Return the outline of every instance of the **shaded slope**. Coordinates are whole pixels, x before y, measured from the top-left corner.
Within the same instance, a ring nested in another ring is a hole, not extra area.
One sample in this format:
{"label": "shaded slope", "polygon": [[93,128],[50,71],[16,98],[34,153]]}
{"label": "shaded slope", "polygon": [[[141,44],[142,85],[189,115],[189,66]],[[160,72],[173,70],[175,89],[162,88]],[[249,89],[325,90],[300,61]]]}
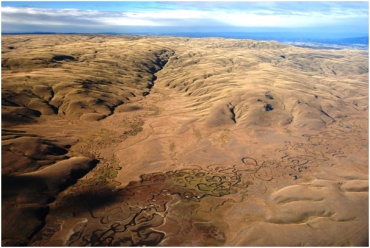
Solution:
{"label": "shaded slope", "polygon": [[3,131],[2,135],[3,217],[3,245],[65,246],[70,245],[149,245],[187,246],[234,245],[364,245],[368,230],[368,129],[368,55],[365,51],[347,50],[338,51],[303,49],[272,42],[259,42],[246,40],[72,35],[50,36],[8,36],[3,39],[2,88]]}
{"label": "shaded slope", "polygon": [[[149,44],[144,40],[138,43],[135,39],[125,38],[83,36],[50,36],[46,41],[44,36],[10,36],[3,39],[2,48],[2,149],[3,203],[2,209],[3,217],[3,245],[25,245],[43,225],[48,209],[47,204],[53,201],[58,194],[92,169],[97,164],[96,155],[92,151],[82,152],[86,157],[69,149],[86,134],[71,126],[71,133],[63,137],[64,132],[58,133],[63,124],[71,125],[75,121],[85,130],[82,123],[98,121],[114,113],[116,107],[129,102],[139,100],[149,94],[156,78],[155,73],[165,65],[174,52],[156,44]],[[26,217],[28,221],[22,229],[17,221]],[[45,123],[46,127],[44,131],[36,127],[38,123]],[[47,124],[55,125],[55,130]],[[36,125],[29,127],[24,125]],[[48,135],[46,129],[50,130]],[[109,41],[109,45],[104,44]]]}
{"label": "shaded slope", "polygon": [[[231,40],[217,40],[207,39],[207,46],[200,46],[201,39],[195,39],[188,42],[176,52],[176,56],[172,57],[165,71],[160,72],[162,84],[194,99],[194,106],[188,106],[195,110],[202,112],[206,120],[207,125],[216,126],[235,123],[226,109],[231,105],[239,127],[250,127],[254,129],[260,126],[275,127],[281,126],[298,128],[319,129],[331,124],[337,118],[348,114],[355,108],[359,111],[367,111],[367,75],[368,69],[365,51],[322,51],[291,47],[272,43],[257,43],[250,41],[245,41],[243,46],[239,42]],[[359,94],[354,98],[352,93],[354,88],[362,88]],[[353,77],[364,80],[360,84]]]}
{"label": "shaded slope", "polygon": [[[2,79],[3,95],[3,125],[35,122],[39,116],[44,115],[59,114],[70,119],[97,120],[104,118],[112,113],[116,107],[148,93],[155,79],[153,74],[161,69],[174,52],[160,47],[154,44],[147,47],[145,42],[129,41],[114,39],[108,45],[98,40],[90,39],[83,41],[89,37],[69,36],[66,44],[62,44],[56,36],[49,40],[47,48],[40,48],[36,47],[26,54],[21,53],[21,48],[29,43],[33,44],[37,42],[33,38],[23,41],[26,37],[2,43],[4,48],[10,44],[17,48],[3,53],[2,58],[3,75]],[[16,76],[7,72],[18,72]],[[84,46],[84,51],[78,48]],[[108,42],[113,38],[106,38]]]}

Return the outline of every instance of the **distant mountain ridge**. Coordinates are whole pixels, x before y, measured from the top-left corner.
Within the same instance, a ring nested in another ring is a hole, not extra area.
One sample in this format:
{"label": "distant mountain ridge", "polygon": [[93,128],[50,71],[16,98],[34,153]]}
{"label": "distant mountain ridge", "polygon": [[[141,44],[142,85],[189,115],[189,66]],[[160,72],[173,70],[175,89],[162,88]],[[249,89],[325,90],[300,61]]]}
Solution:
{"label": "distant mountain ridge", "polygon": [[[327,38],[316,37],[314,36],[308,38],[308,34],[304,36],[296,33],[262,32],[164,32],[154,33],[156,32],[132,32],[126,33],[104,32],[102,33],[91,33],[91,35],[95,35],[99,34],[104,35],[134,35],[157,36],[172,36],[179,37],[200,38],[215,37],[219,38],[242,39],[264,40],[269,41],[276,41],[287,44],[296,46],[305,47],[327,49],[343,49],[348,48],[355,49],[368,50],[369,42],[369,36],[349,37]],[[48,32],[36,31],[38,32],[16,33],[2,33],[2,35],[41,35],[64,34],[83,34],[90,35],[90,33],[68,33]]]}

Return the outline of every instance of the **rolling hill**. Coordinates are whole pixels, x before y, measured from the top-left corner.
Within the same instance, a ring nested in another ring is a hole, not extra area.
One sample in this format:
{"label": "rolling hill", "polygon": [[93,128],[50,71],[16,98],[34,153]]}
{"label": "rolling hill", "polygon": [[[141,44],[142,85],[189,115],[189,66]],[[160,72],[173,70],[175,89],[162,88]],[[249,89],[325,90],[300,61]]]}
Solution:
{"label": "rolling hill", "polygon": [[298,246],[368,246],[368,50],[337,50],[296,47],[276,42],[214,38],[198,38],[92,35],[5,35],[2,39],[2,245],[57,246]]}

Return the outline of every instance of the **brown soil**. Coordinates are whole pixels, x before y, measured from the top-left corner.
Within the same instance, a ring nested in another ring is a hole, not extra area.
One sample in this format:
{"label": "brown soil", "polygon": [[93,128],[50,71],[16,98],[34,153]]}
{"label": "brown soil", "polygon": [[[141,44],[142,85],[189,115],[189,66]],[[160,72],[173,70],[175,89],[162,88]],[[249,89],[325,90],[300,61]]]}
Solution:
{"label": "brown soil", "polygon": [[12,36],[2,36],[2,245],[57,246],[156,246],[367,246],[368,240],[368,52],[357,50],[319,50],[295,47],[273,42],[208,38],[200,39],[157,37],[71,35]]}

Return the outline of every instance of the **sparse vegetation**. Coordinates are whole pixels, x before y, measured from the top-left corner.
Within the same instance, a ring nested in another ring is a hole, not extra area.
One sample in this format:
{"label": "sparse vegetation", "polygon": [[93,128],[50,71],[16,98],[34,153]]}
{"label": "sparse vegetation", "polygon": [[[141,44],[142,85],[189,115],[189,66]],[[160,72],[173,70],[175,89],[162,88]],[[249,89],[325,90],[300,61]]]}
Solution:
{"label": "sparse vegetation", "polygon": [[63,246],[203,246],[211,245],[234,246],[294,246],[367,245],[368,227],[368,52],[357,50],[334,50],[298,48],[274,42],[209,38],[160,37],[105,35],[6,35],[2,39],[2,175],[6,187],[2,188],[2,245]]}

